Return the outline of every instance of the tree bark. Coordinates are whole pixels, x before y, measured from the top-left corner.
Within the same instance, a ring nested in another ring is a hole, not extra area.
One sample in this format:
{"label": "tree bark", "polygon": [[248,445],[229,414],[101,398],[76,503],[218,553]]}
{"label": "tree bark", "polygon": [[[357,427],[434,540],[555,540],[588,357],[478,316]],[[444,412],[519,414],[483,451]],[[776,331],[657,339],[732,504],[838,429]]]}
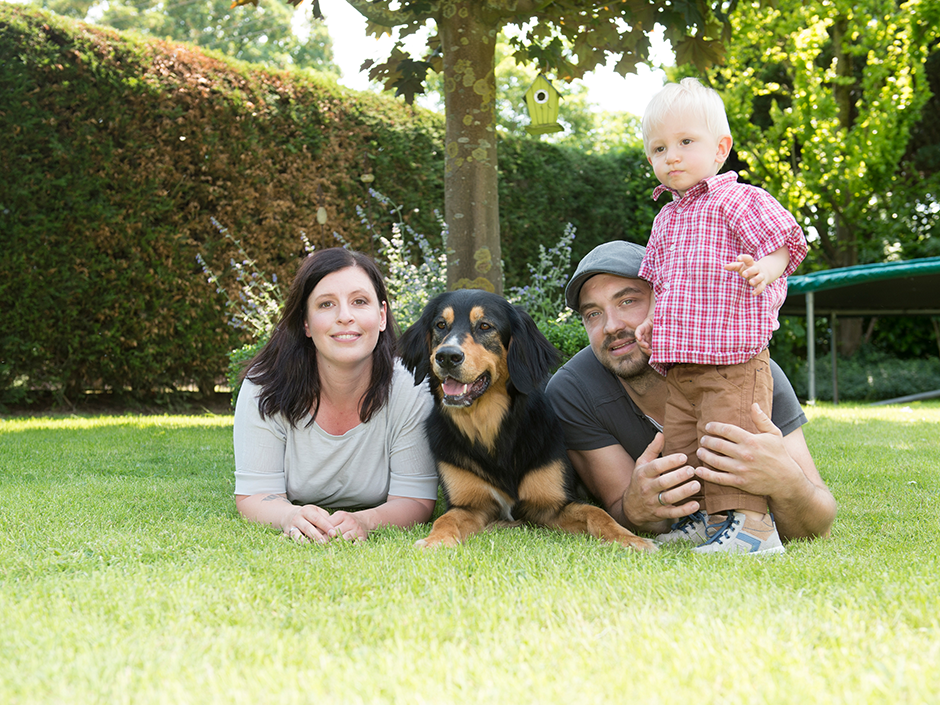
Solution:
{"label": "tree bark", "polygon": [[499,20],[486,15],[475,0],[454,0],[443,5],[439,26],[442,44],[446,124],[445,141],[445,219],[448,229],[445,245],[448,255],[448,289],[476,288],[502,294],[503,284],[498,211],[497,152],[494,106],[496,88],[495,77],[495,49]]}
{"label": "tree bark", "polygon": [[[833,89],[834,96],[839,109],[839,123],[845,134],[849,133],[855,121],[855,112],[853,104],[853,92],[855,85],[854,63],[852,55],[844,50],[844,43],[851,41],[847,37],[848,19],[840,16],[832,26],[832,41],[836,64],[836,74],[842,80],[837,81]],[[851,226],[842,215],[843,209],[849,198],[849,194],[833,195],[834,203],[834,224],[837,261],[832,265],[839,268],[858,265],[858,244]],[[845,356],[852,356],[860,346],[862,339],[862,319],[856,317],[840,318],[836,337],[839,351]]]}

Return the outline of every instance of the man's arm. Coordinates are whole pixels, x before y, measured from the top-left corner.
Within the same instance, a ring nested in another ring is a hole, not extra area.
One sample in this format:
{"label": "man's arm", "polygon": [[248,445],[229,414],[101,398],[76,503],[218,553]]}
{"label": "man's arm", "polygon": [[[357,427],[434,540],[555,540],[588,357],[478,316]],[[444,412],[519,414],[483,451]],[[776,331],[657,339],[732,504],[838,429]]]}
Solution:
{"label": "man's arm", "polygon": [[[589,451],[568,451],[572,464],[589,490],[618,522],[634,531],[661,533],[666,532],[672,522],[697,510],[698,503],[686,501],[701,485],[692,478],[740,488],[749,493],[768,496],[780,536],[786,539],[828,536],[836,513],[836,503],[815,466],[800,427],[784,437],[759,408],[753,411],[760,433],[753,434],[730,424],[709,424],[698,459],[708,461],[716,470],[688,467],[682,454],[657,458],[662,449],[662,435],[658,434],[652,443],[635,462],[619,444]],[[660,492],[666,507],[659,502]]]}
{"label": "man's arm", "polygon": [[[694,470],[685,464],[686,456],[681,454],[659,458],[663,443],[661,433],[653,441],[636,462],[621,445],[613,445],[594,450],[580,451],[569,450],[568,454],[575,469],[593,496],[597,498],[617,522],[633,531],[657,534],[666,532],[674,521],[697,510],[699,503],[684,501],[700,489],[700,483],[694,480]],[[664,504],[659,502],[661,492]]]}

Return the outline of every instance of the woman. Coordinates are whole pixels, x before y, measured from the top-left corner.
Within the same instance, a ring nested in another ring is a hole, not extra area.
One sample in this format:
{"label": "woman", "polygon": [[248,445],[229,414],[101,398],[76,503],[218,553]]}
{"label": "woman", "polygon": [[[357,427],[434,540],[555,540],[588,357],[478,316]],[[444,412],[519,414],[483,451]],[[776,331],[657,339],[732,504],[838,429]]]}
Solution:
{"label": "woman", "polygon": [[[394,358],[395,338],[393,319],[381,273],[368,256],[338,247],[315,252],[305,260],[292,284],[279,321],[270,340],[249,365],[237,399],[234,426],[236,508],[246,519],[274,526],[295,540],[325,542],[332,538],[365,539],[373,529],[383,526],[406,526],[429,521],[437,498],[437,476],[423,428],[432,400],[426,385],[415,386],[412,378]],[[331,507],[356,507],[358,511],[326,511]]]}

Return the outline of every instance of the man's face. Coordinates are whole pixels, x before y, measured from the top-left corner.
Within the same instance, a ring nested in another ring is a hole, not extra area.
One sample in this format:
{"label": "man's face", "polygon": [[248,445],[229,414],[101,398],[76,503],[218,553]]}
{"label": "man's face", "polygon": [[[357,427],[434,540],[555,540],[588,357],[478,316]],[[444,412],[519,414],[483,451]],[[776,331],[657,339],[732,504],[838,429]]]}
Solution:
{"label": "man's face", "polygon": [[645,281],[604,274],[598,274],[587,280],[580,292],[580,305],[579,312],[587,332],[592,350],[601,364],[623,380],[649,372],[648,358],[638,347],[635,337],[635,330],[647,317],[651,301],[651,288]]}

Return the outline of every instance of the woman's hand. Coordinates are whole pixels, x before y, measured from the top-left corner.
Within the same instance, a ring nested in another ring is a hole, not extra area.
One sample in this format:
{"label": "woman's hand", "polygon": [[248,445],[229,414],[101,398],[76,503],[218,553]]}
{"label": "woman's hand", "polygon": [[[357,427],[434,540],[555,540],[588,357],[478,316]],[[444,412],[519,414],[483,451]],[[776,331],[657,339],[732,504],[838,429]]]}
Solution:
{"label": "woman's hand", "polygon": [[325,543],[335,536],[336,521],[334,515],[315,505],[309,504],[297,507],[295,512],[290,515],[282,529],[285,534],[296,541],[313,541],[319,543]]}
{"label": "woman's hand", "polygon": [[349,512],[341,510],[335,512],[332,516],[333,526],[328,532],[328,537],[333,538],[354,541],[366,540],[373,527],[369,526],[364,513],[360,512]]}
{"label": "woman's hand", "polygon": [[333,527],[333,521],[327,511],[315,505],[296,506],[289,501],[285,493],[276,494],[235,495],[237,511],[246,519],[270,526],[280,530],[289,537],[298,541],[312,541],[323,543],[329,539],[329,532]]}
{"label": "woman's hand", "polygon": [[285,494],[255,495],[236,495],[236,508],[246,519],[278,528],[286,535],[295,541],[325,543],[334,538],[349,540],[365,540],[372,531],[381,526],[398,526],[405,527],[430,520],[436,500],[389,496],[386,502],[374,508],[354,512],[336,511],[331,515],[327,510],[312,504],[297,506],[290,502]]}
{"label": "woman's hand", "polygon": [[436,500],[419,499],[389,495],[385,503],[374,508],[354,512],[338,511],[332,515],[333,530],[329,535],[333,538],[356,541],[365,540],[374,529],[385,526],[409,527],[417,523],[427,522],[431,517]]}

